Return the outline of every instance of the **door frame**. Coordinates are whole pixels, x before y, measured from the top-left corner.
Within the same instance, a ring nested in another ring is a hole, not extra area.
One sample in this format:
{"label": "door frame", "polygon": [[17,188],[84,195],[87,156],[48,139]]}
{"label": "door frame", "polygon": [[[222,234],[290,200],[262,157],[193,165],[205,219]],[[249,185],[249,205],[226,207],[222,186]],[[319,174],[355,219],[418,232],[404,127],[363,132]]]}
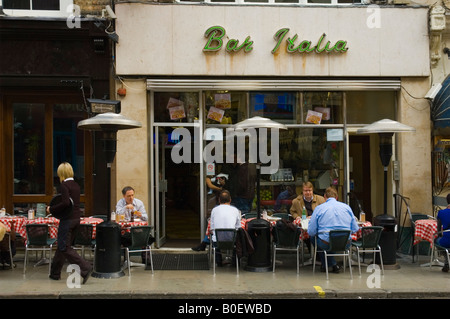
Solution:
{"label": "door frame", "polygon": [[[163,122],[154,122],[154,91],[149,91],[149,98],[149,125],[150,131],[149,135],[150,143],[150,155],[149,153],[150,163],[149,176],[151,194],[149,199],[153,214],[151,219],[151,223],[154,228],[155,236],[155,244],[158,249],[166,242],[165,219],[165,202],[161,207],[159,192],[167,192],[167,182],[160,183],[159,176],[159,168],[161,164],[159,160],[159,148],[155,147],[159,141],[159,128],[164,127],[179,127],[188,128],[192,127],[202,141],[200,144],[198,157],[193,156],[200,159],[199,167],[200,189],[199,199],[200,215],[200,231],[199,238],[203,238],[206,229],[205,212],[205,193],[206,189],[205,182],[205,175],[206,165],[203,161],[203,153],[204,143],[203,136],[204,126],[203,122],[197,120],[193,123]],[[203,95],[202,91],[196,91],[199,95],[200,107],[199,118],[202,118],[203,114],[202,108],[203,102]],[[164,211],[160,215],[160,208]],[[163,193],[162,200],[166,197]]]}

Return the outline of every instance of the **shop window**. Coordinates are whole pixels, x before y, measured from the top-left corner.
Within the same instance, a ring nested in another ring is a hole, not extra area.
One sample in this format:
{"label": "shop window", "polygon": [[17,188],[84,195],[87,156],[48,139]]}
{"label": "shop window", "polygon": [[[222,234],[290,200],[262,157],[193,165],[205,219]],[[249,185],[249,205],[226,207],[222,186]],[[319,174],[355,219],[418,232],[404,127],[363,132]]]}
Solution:
{"label": "shop window", "polygon": [[196,92],[159,92],[154,94],[154,114],[155,122],[178,122],[191,123],[199,119],[199,94]]}
{"label": "shop window", "polygon": [[298,114],[303,117],[297,119],[297,123],[312,124],[342,124],[343,122],[342,114],[343,92],[305,92],[303,95],[303,112]]}
{"label": "shop window", "polygon": [[45,105],[30,103],[24,104],[18,103],[13,105],[14,115],[14,142],[13,146],[14,158],[14,194],[44,194],[45,192],[45,135]]}
{"label": "shop window", "polygon": [[205,116],[207,124],[234,124],[247,118],[247,93],[243,92],[213,91],[207,91],[205,94]]}
{"label": "shop window", "polygon": [[296,98],[296,93],[286,92],[250,92],[250,117],[256,116],[260,116],[272,119],[273,120],[285,123],[292,124],[294,120],[294,113],[297,107]]}
{"label": "shop window", "polygon": [[369,124],[382,119],[395,119],[396,91],[348,91],[346,94],[347,124]]}
{"label": "shop window", "polygon": [[76,127],[78,122],[84,119],[81,105],[77,104],[56,104],[53,109],[53,171],[54,185],[59,185],[59,179],[57,175],[57,169],[60,163],[64,162],[68,162],[72,165],[74,172],[74,178],[80,186],[81,194],[84,194],[85,185],[84,160],[84,132]]}

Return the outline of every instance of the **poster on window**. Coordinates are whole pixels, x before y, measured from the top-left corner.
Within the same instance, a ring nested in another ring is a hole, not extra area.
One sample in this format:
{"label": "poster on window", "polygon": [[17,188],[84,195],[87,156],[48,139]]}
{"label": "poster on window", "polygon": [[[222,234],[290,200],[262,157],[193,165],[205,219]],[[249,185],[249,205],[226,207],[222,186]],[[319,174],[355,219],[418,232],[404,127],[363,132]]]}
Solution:
{"label": "poster on window", "polygon": [[169,109],[173,107],[182,106],[185,104],[182,101],[171,97],[171,99],[170,97],[167,105],[167,109]]}
{"label": "poster on window", "polygon": [[225,112],[223,109],[221,109],[214,107],[210,107],[207,117],[209,119],[216,121],[220,123],[221,122]]}
{"label": "poster on window", "polygon": [[231,94],[227,93],[223,94],[215,94],[215,107],[221,109],[230,109],[231,107]]}
{"label": "poster on window", "polygon": [[308,123],[315,124],[320,124],[322,119],[322,113],[310,110],[308,110],[306,118],[306,122]]}
{"label": "poster on window", "polygon": [[179,106],[170,107],[169,109],[170,117],[171,120],[176,120],[181,119],[186,117],[185,110],[183,105],[179,105]]}
{"label": "poster on window", "polygon": [[314,111],[322,113],[322,120],[326,121],[329,120],[330,120],[330,112],[331,112],[330,108],[324,107],[316,107],[315,106]]}

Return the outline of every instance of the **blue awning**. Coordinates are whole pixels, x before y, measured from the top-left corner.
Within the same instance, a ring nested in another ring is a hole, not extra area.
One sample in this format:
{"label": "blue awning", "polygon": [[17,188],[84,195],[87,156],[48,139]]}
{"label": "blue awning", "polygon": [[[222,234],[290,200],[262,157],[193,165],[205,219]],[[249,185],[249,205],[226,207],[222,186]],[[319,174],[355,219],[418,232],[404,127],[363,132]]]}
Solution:
{"label": "blue awning", "polygon": [[431,110],[431,118],[434,124],[434,128],[443,128],[450,127],[450,75],[444,81],[440,90],[436,96],[432,103]]}

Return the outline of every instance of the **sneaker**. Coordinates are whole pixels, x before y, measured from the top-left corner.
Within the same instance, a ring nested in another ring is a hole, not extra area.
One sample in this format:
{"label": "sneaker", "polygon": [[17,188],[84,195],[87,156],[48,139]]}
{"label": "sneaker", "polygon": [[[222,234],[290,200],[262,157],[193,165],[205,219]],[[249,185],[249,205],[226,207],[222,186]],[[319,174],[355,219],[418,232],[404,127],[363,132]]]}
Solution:
{"label": "sneaker", "polygon": [[337,265],[334,265],[332,268],[332,272],[335,273],[339,273],[341,269],[341,267]]}
{"label": "sneaker", "polygon": [[443,269],[442,267],[442,272],[449,272],[449,265],[445,264],[447,265],[444,265]]}

